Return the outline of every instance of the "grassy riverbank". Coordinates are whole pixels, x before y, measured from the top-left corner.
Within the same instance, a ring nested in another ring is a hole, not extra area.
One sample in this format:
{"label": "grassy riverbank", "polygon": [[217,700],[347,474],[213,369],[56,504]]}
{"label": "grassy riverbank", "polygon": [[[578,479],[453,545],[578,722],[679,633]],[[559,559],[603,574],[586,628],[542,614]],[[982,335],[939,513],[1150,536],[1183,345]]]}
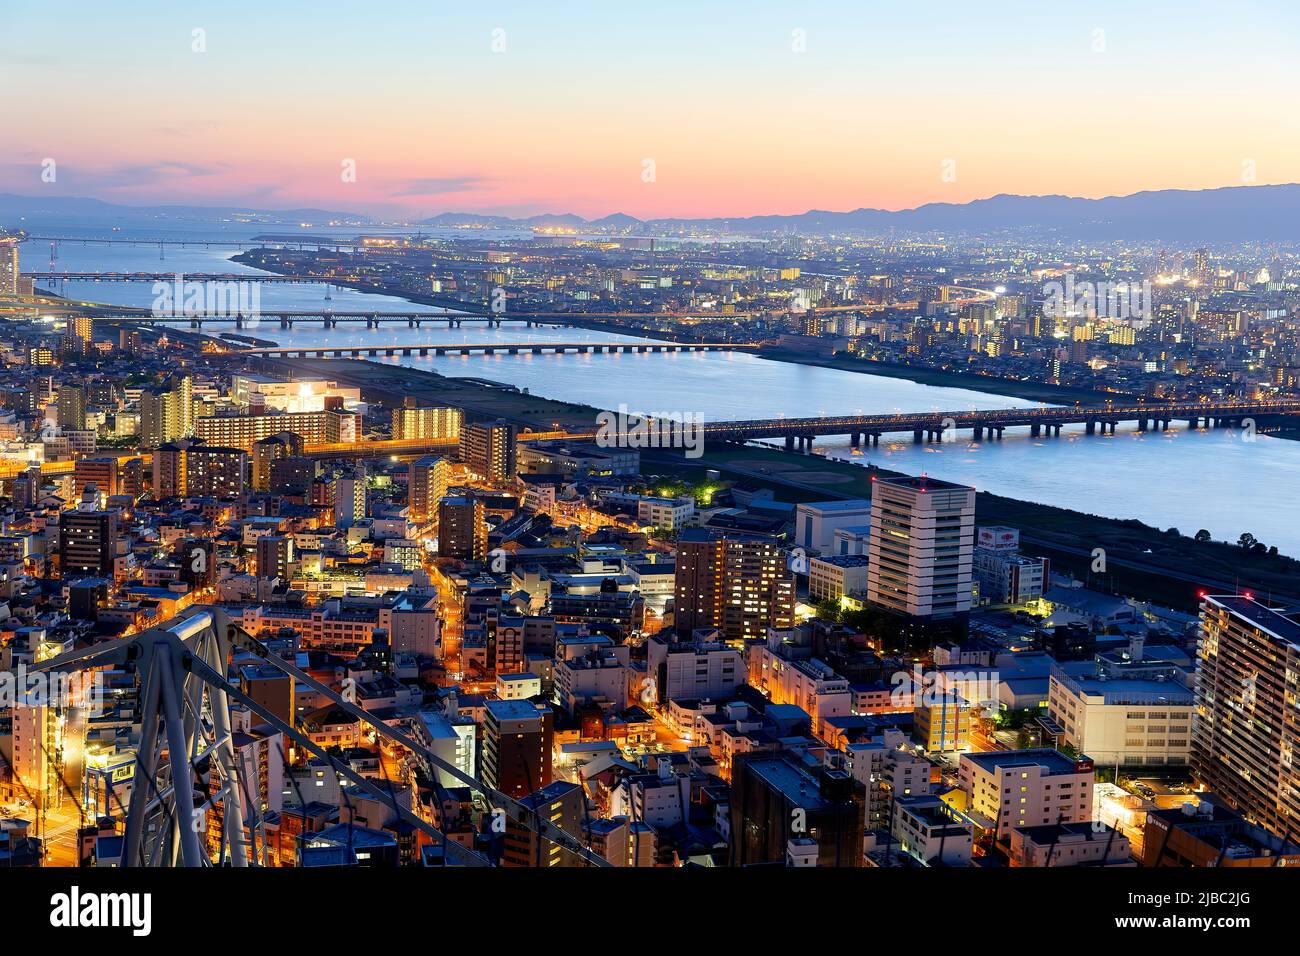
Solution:
{"label": "grassy riverbank", "polygon": [[[1110,518],[978,492],[975,517],[979,524],[1012,526],[1021,531],[1024,551],[1049,557],[1057,568],[1068,571],[1098,590],[1136,597],[1187,611],[1196,608],[1199,592],[1253,591],[1261,598],[1300,600],[1300,562],[1284,556],[1257,555],[1226,542],[1200,542],[1183,535],[1174,535],[1138,521]],[[716,469],[728,478],[771,489],[779,501],[795,502],[871,496],[872,477],[889,477],[900,473],[816,456],[805,456],[749,446],[710,446],[702,458],[688,459],[676,454],[643,455],[643,470],[702,482],[707,469]],[[1094,574],[1095,548],[1104,551],[1105,571]]]}
{"label": "grassy riverbank", "polygon": [[[1131,520],[1111,518],[979,492],[977,496],[977,521],[982,524],[1004,524],[1020,529],[1027,553],[1048,555],[1059,569],[1068,570],[1097,589],[1137,597],[1184,609],[1195,608],[1199,592],[1252,590],[1261,597],[1300,599],[1300,560],[1251,553],[1232,543],[1196,541]],[[467,377],[449,377],[433,372],[378,362],[334,359],[275,360],[277,366],[300,375],[323,376],[360,387],[365,400],[393,406],[410,396],[422,404],[459,406],[474,419],[504,418],[538,432],[554,428],[585,430],[594,427],[597,409],[583,404],[560,402]],[[708,468],[716,469],[735,480],[772,489],[779,500],[794,502],[870,496],[872,477],[899,474],[817,456],[804,456],[762,447],[712,443],[700,459],[687,459],[676,453],[643,453],[643,471],[702,481]],[[1105,552],[1105,572],[1093,573],[1096,548]]]}
{"label": "grassy riverbank", "polygon": [[1050,404],[1093,404],[1118,399],[1118,394],[1078,388],[952,371],[874,361],[845,356],[823,358],[772,348],[765,348],[758,353],[762,358],[907,380],[929,385],[966,389]]}

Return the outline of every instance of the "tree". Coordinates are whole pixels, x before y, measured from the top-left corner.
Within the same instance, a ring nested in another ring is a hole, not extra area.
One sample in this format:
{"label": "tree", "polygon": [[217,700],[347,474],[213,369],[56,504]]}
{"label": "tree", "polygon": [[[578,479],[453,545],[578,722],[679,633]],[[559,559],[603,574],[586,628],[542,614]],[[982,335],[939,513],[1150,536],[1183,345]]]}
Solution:
{"label": "tree", "polygon": [[1210,532],[1204,528],[1196,532],[1193,539],[1198,542],[1208,542],[1212,540]]}
{"label": "tree", "polygon": [[816,616],[821,619],[828,622],[835,623],[839,622],[841,618],[841,608],[839,602],[829,599],[823,599],[816,604]]}
{"label": "tree", "polygon": [[1244,549],[1249,549],[1255,544],[1257,540],[1254,535],[1248,532],[1244,532],[1240,535],[1237,544]]}

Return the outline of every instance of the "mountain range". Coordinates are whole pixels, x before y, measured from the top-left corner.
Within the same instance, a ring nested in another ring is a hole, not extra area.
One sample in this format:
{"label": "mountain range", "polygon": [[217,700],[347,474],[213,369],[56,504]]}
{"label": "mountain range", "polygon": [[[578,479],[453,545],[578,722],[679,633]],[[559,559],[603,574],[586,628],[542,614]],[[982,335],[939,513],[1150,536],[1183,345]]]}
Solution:
{"label": "mountain range", "polygon": [[868,234],[941,232],[979,234],[1021,230],[1056,231],[1068,237],[1099,239],[1146,239],[1197,242],[1255,239],[1269,241],[1300,239],[1300,184],[1229,187],[1203,190],[1161,190],[1095,199],[1059,195],[1029,196],[1002,194],[966,203],[931,203],[899,212],[868,207],[842,212],[811,210],[802,214],[700,219],[676,218],[642,220],[620,213],[589,221],[573,214],[532,216],[524,218],[447,213],[421,221],[433,227],[564,228],[649,235],[699,231],[745,234]]}
{"label": "mountain range", "polygon": [[[811,210],[800,214],[718,218],[663,218],[643,220],[620,212],[590,220],[574,214],[546,214],[517,218],[469,213],[442,213],[417,224],[437,228],[559,229],[618,235],[676,235],[685,232],[741,235],[900,234],[935,233],[972,235],[1030,231],[1056,233],[1065,238],[1153,240],[1200,243],[1249,240],[1286,241],[1300,239],[1300,184],[1225,187],[1202,190],[1159,190],[1095,199],[1055,195],[1029,196],[1002,194],[965,203],[931,203],[899,211],[865,207],[847,211]],[[142,224],[147,222],[334,223],[364,226],[373,221],[364,215],[313,208],[262,210],[245,207],[186,205],[126,206],[89,198],[24,196],[0,192],[0,226],[18,226],[30,221],[46,224]]]}
{"label": "mountain range", "polygon": [[298,224],[304,222],[320,224],[333,221],[352,224],[370,223],[369,217],[349,213],[309,208],[278,210],[259,210],[247,207],[183,205],[130,206],[84,197],[30,196],[0,192],[0,227],[18,227],[25,218],[48,225],[107,224],[137,225],[147,222],[230,222]]}

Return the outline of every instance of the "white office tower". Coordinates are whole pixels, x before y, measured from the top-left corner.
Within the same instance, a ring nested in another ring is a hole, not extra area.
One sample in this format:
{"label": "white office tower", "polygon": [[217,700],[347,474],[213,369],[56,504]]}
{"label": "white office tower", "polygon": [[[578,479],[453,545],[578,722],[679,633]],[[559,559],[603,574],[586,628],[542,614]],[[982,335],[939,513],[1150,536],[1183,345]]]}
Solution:
{"label": "white office tower", "polygon": [[875,482],[871,508],[867,597],[871,603],[914,618],[939,619],[966,616],[971,608],[975,502],[975,489],[923,476],[885,479]]}

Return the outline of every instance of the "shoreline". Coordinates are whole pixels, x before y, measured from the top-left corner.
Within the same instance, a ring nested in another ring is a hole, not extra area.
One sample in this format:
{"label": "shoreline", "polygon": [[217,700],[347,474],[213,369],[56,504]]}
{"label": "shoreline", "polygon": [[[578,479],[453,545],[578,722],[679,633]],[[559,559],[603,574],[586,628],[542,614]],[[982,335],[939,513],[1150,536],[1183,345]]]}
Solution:
{"label": "shoreline", "polygon": [[[955,388],[1049,404],[1099,404],[1125,395],[1077,388],[923,367],[904,365],[838,356],[818,357],[772,347],[765,347],[752,354],[769,360],[912,381],[919,384]],[[685,340],[690,337],[674,337],[663,330],[617,325],[598,319],[584,320],[580,312],[570,318],[549,320],[540,324],[564,327],[585,328],[629,337],[672,341]],[[482,309],[473,304],[410,292],[321,279],[321,284],[330,284],[368,294],[383,295],[450,311]],[[280,275],[297,275],[289,271],[244,261],[242,252],[230,258],[248,267]]]}
{"label": "shoreline", "polygon": [[763,348],[757,356],[772,360],[913,381],[919,384],[963,389],[1055,405],[1084,404],[1097,404],[1123,396],[1118,393],[1107,393],[1090,390],[959,372],[853,358],[807,356],[786,350]]}

